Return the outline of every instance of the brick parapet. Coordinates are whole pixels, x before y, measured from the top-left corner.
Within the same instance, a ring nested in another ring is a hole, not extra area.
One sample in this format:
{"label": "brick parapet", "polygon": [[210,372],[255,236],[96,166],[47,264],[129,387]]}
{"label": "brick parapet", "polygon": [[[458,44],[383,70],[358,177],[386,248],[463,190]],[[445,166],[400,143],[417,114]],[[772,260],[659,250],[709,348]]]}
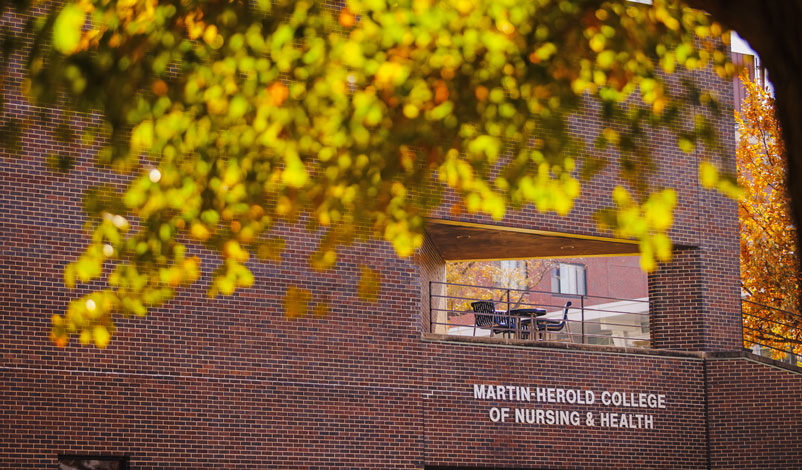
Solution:
{"label": "brick parapet", "polygon": [[[426,441],[425,464],[435,467],[480,468],[487,466],[502,468],[705,468],[706,448],[703,382],[703,362],[701,358],[615,354],[596,352],[514,347],[494,347],[467,343],[431,342],[424,352],[429,353],[424,406]],[[595,391],[597,398],[603,390],[635,393],[644,392],[667,394],[666,409],[647,410],[606,407],[597,402],[591,406],[554,403],[519,403],[507,400],[479,400],[474,397],[473,384],[491,384],[588,390]],[[513,422],[493,423],[488,415],[491,407],[528,408],[550,410],[579,411],[583,422],[577,426],[552,426]],[[597,417],[604,412],[653,413],[654,429],[614,429],[601,427]],[[589,426],[585,421],[587,411],[597,416],[595,426]]]}
{"label": "brick parapet", "polygon": [[745,469],[764,468],[792,470],[802,468],[802,406],[798,399],[802,384],[802,369],[747,353],[710,357],[706,362],[706,381],[708,392],[708,419],[710,423],[709,448],[712,469]]}

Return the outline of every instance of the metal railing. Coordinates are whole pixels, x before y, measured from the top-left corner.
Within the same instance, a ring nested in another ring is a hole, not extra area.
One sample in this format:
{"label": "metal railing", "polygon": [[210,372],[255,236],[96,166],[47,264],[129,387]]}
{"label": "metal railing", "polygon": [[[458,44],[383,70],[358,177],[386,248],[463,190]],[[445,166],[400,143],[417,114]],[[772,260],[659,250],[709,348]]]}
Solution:
{"label": "metal railing", "polygon": [[743,325],[744,347],[758,354],[764,355],[796,365],[802,355],[802,315],[774,307],[743,299],[741,305]]}
{"label": "metal railing", "polygon": [[[631,299],[558,293],[543,291],[431,281],[429,286],[430,332],[461,336],[505,336],[534,342],[543,340],[631,347],[650,347],[649,306],[648,298]],[[494,313],[473,311],[470,304],[478,301],[493,301]],[[521,309],[541,309],[536,315],[516,313]],[[571,304],[566,310],[566,304],[569,300]]]}

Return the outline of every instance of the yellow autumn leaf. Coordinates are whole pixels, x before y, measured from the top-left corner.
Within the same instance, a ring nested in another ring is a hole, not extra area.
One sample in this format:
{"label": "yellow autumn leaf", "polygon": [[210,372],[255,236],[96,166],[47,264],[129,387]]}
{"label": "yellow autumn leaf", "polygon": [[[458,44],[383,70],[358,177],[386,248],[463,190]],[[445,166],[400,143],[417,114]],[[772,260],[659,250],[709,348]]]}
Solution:
{"label": "yellow autumn leaf", "polygon": [[282,181],[288,186],[295,188],[300,188],[304,186],[310,178],[303,163],[297,155],[293,153],[285,156],[285,168],[282,174]]}
{"label": "yellow autumn leaf", "polygon": [[298,318],[306,315],[308,311],[308,304],[311,297],[311,291],[292,285],[287,288],[284,300],[285,313],[286,317],[291,319]]}
{"label": "yellow autumn leaf", "polygon": [[358,296],[363,300],[371,302],[377,302],[381,281],[381,276],[379,272],[364,265],[361,268],[360,278],[358,282],[357,289]]}
{"label": "yellow autumn leaf", "polygon": [[719,179],[718,169],[711,163],[707,161],[703,161],[699,163],[699,178],[700,182],[704,188],[711,189],[715,187]]}
{"label": "yellow autumn leaf", "polygon": [[82,28],[86,20],[86,13],[80,6],[74,3],[67,3],[58,15],[53,26],[53,46],[60,52],[65,55],[69,55],[77,51],[80,44]]}
{"label": "yellow autumn leaf", "polygon": [[92,334],[95,344],[98,348],[103,349],[109,344],[111,337],[110,333],[105,326],[101,325],[96,325],[93,329]]}

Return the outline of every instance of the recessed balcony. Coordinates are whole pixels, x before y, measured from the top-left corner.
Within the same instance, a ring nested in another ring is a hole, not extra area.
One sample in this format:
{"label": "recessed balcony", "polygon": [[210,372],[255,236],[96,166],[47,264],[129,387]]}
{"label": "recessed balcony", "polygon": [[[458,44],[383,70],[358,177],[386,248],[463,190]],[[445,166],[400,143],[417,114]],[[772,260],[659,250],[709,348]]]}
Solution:
{"label": "recessed balcony", "polygon": [[544,291],[450,283],[432,281],[430,287],[430,332],[454,336],[483,337],[502,337],[530,341],[555,341],[582,344],[648,348],[650,344],[649,313],[648,297],[627,299],[579,294],[566,294]]}
{"label": "recessed balcony", "polygon": [[531,342],[556,342],[610,346],[647,348],[652,346],[648,278],[639,266],[638,245],[633,241],[517,228],[437,220],[429,222],[426,250],[430,255],[422,257],[422,298],[425,310],[422,314],[424,332],[455,337],[490,338],[498,337]]}

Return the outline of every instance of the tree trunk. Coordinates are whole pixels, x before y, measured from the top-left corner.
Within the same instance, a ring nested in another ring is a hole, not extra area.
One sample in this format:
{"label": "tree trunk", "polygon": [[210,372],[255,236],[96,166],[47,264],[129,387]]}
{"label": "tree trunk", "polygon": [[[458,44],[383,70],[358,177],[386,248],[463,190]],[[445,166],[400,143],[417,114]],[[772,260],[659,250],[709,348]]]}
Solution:
{"label": "tree trunk", "polygon": [[797,253],[802,253],[799,229],[802,225],[802,31],[799,27],[802,22],[802,2],[786,0],[778,1],[754,0],[685,0],[690,6],[710,13],[717,21],[738,32],[759,55],[762,63],[768,71],[769,78],[774,87],[777,113],[785,143],[788,167],[788,189],[791,202],[792,217],[797,228]]}

